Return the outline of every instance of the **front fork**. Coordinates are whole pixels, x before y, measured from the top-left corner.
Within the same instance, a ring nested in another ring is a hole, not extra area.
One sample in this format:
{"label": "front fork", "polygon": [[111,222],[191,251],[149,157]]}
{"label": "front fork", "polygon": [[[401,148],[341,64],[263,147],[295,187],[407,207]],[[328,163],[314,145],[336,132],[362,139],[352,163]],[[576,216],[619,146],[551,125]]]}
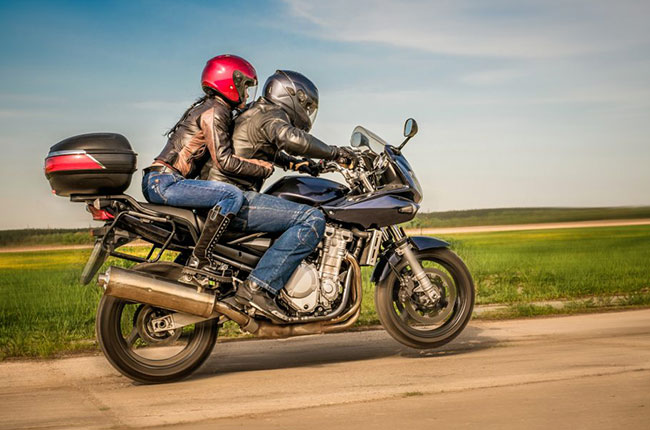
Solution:
{"label": "front fork", "polygon": [[412,271],[413,277],[429,300],[436,304],[440,300],[441,296],[438,290],[434,287],[421,264],[418,260],[411,243],[400,227],[395,226],[391,226],[382,230],[387,239],[392,239],[396,245],[395,252],[406,260]]}

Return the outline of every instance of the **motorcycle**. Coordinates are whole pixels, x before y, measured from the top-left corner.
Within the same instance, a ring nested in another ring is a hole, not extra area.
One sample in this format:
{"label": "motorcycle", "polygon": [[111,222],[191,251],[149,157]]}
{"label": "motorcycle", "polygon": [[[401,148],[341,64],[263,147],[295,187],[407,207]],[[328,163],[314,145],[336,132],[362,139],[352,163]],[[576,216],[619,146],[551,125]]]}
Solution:
{"label": "motorcycle", "polygon": [[[225,303],[276,238],[271,234],[229,231],[213,250],[213,258],[220,264],[216,273],[197,286],[177,281],[201,230],[206,212],[140,202],[123,193],[129,185],[137,159],[125,137],[109,133],[81,135],[63,141],[51,148],[44,170],[55,193],[85,204],[95,220],[104,221],[103,227],[94,230],[95,246],[81,276],[85,285],[93,279],[109,255],[138,263],[130,268],[113,266],[96,278],[104,291],[95,320],[98,343],[110,363],[125,376],[142,383],[161,383],[181,379],[192,373],[206,360],[216,343],[218,331],[229,320],[237,324],[242,330],[264,339],[313,334],[340,332],[352,327],[360,315],[362,296],[362,266],[373,267],[370,281],[375,284],[375,307],[382,326],[396,341],[413,348],[437,348],[457,337],[471,318],[475,295],[473,280],[464,262],[450,249],[447,242],[431,237],[408,237],[399,225],[414,218],[422,198],[422,188],[401,150],[418,131],[416,120],[408,119],[404,127],[405,140],[396,148],[360,125],[352,132],[351,145],[358,159],[350,169],[331,162],[321,163],[321,173],[340,173],[346,184],[319,177],[287,175],[270,186],[264,193],[320,208],[328,219],[324,236],[316,250],[299,265],[276,300],[284,315],[271,314],[255,308],[244,310]],[[117,249],[137,240],[152,245],[145,257]],[[173,260],[163,257],[172,254]]]}

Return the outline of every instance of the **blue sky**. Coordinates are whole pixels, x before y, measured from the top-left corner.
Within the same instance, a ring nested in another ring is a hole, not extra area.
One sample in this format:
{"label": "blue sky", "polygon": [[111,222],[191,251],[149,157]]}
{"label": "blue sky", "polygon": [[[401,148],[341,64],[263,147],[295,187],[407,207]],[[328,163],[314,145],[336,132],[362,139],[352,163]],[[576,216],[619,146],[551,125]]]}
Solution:
{"label": "blue sky", "polygon": [[[326,1],[277,0],[266,2],[171,1],[87,2],[4,2],[0,3],[0,157],[0,228],[88,226],[89,216],[80,205],[52,195],[41,169],[49,147],[67,136],[96,131],[114,131],[127,135],[139,156],[139,168],[145,167],[164,145],[163,135],[192,100],[200,95],[199,76],[206,59],[220,53],[234,53],[251,60],[262,81],[277,68],[295,69],[311,77],[320,89],[321,107],[313,133],[330,144],[345,145],[355,124],[365,125],[390,141],[399,141],[404,118],[416,117],[421,131],[405,150],[425,188],[424,210],[441,210],[488,207],[650,205],[650,33],[647,28],[650,4],[640,1],[398,1]],[[141,199],[139,171],[128,191]]]}

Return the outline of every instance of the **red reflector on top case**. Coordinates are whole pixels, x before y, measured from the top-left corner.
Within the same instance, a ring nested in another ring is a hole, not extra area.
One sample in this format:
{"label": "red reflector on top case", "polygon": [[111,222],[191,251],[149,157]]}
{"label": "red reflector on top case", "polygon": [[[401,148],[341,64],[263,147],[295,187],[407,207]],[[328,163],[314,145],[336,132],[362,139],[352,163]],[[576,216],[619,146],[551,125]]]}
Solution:
{"label": "red reflector on top case", "polygon": [[45,164],[45,173],[50,173],[58,171],[85,170],[97,170],[106,168],[103,165],[87,154],[69,154],[65,155],[61,155],[47,158]]}

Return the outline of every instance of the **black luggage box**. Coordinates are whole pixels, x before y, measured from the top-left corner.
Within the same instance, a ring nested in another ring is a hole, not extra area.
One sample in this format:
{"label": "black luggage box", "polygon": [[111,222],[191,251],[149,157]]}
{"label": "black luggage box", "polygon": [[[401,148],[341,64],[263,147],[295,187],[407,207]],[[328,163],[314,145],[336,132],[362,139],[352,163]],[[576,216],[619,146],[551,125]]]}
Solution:
{"label": "black luggage box", "polygon": [[112,133],[91,133],[68,138],[51,147],[45,162],[45,174],[54,193],[60,196],[69,196],[74,194],[97,195],[122,194],[130,184],[132,175],[136,168],[137,155],[133,150],[127,139],[123,135]]}

